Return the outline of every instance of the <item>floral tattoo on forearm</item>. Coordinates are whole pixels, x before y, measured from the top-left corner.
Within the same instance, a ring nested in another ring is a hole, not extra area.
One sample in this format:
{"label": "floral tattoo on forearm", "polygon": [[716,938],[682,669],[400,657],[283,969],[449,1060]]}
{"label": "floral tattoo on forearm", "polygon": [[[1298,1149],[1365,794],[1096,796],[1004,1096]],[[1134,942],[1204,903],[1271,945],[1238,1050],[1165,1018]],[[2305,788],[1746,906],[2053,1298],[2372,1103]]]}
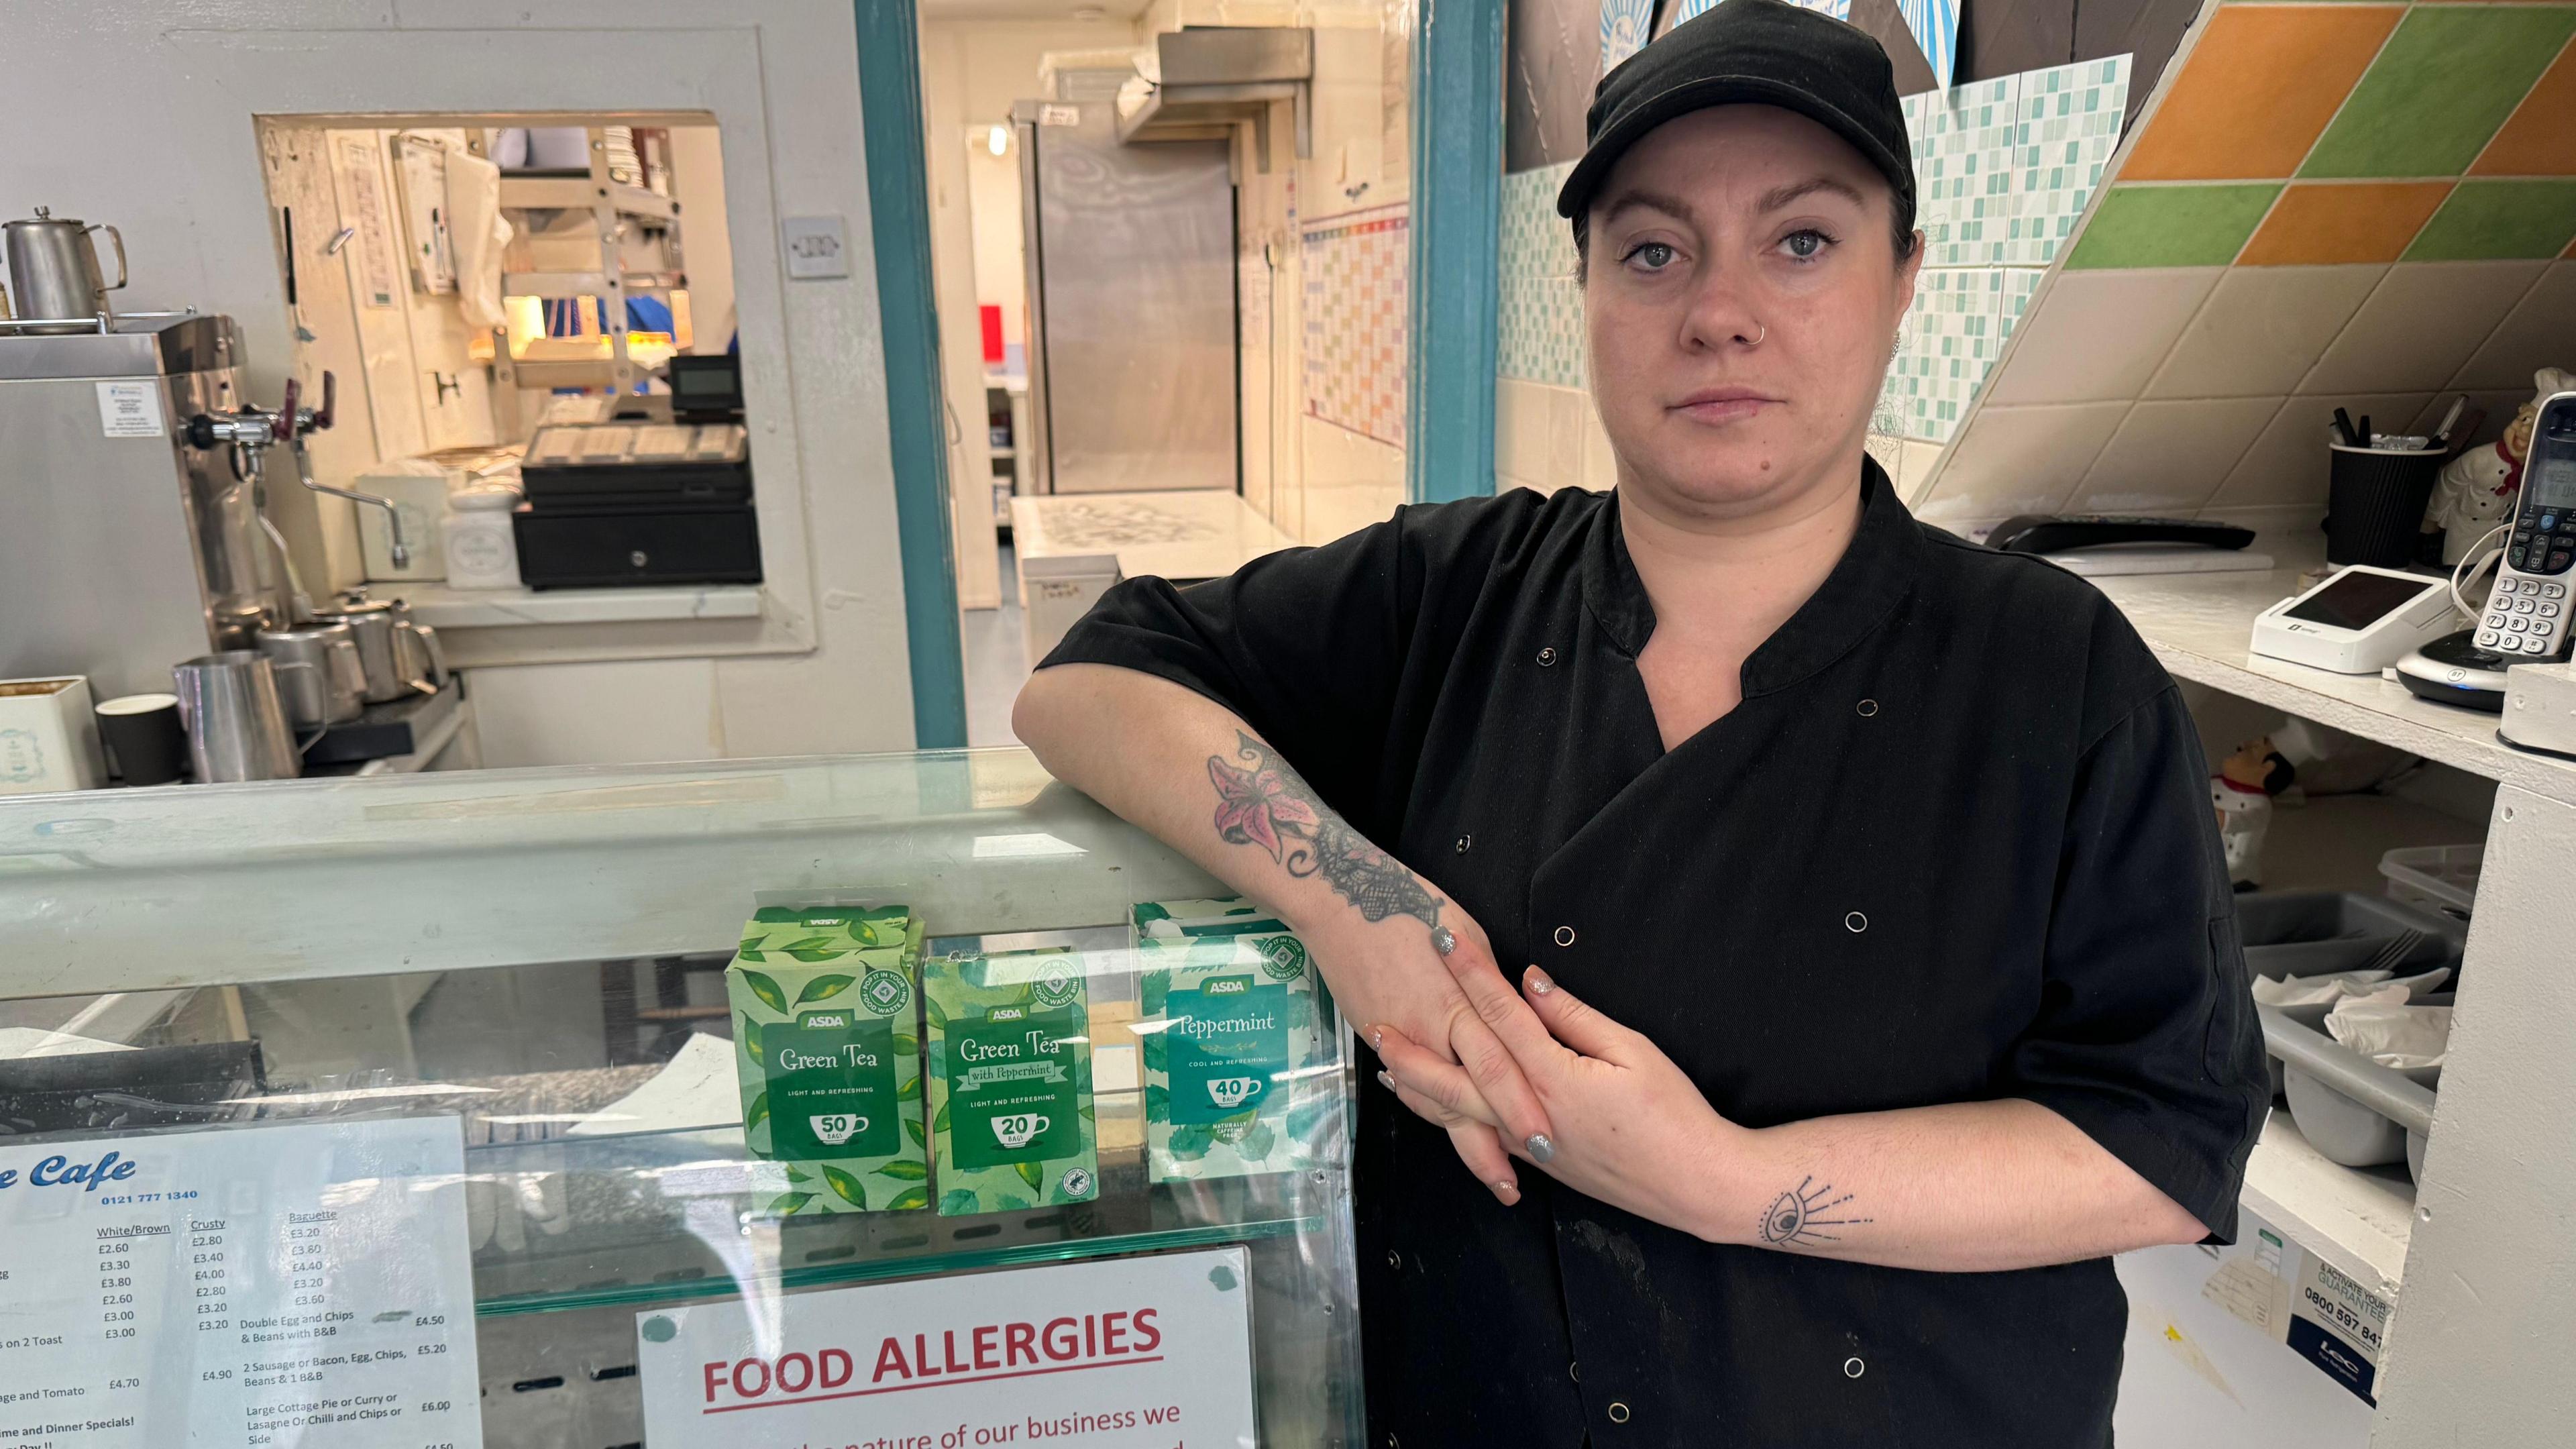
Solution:
{"label": "floral tattoo on forearm", "polygon": [[1220,800],[1213,821],[1220,838],[1230,843],[1260,845],[1294,877],[1319,876],[1373,923],[1398,914],[1413,916],[1436,928],[1443,903],[1403,864],[1367,840],[1325,804],[1291,766],[1251,735],[1238,732],[1238,766],[1219,754],[1208,757],[1208,770]]}

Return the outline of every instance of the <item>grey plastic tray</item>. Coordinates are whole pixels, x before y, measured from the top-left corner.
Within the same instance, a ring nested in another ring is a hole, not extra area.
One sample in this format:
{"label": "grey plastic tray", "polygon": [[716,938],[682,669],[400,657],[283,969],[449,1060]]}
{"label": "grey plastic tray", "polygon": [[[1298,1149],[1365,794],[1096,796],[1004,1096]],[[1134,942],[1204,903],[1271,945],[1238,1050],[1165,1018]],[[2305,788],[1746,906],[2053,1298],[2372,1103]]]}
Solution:
{"label": "grey plastic tray", "polygon": [[2421,1159],[2420,1145],[2410,1154],[2409,1137],[2428,1138],[2440,1068],[2403,1071],[2382,1066],[2294,1020],[2278,1009],[2257,1005],[2267,1051],[2283,1065],[2290,1110],[2302,1134],[2323,1156],[2348,1167],[2370,1167],[2408,1160],[2411,1172]]}

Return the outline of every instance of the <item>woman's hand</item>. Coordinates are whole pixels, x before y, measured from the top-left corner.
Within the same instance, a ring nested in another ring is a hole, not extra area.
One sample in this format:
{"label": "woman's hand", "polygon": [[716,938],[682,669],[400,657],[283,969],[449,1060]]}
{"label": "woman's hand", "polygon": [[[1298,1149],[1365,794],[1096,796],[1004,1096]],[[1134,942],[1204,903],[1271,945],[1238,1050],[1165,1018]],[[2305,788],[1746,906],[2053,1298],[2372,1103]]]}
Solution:
{"label": "woman's hand", "polygon": [[[1519,1200],[1512,1153],[1540,1158],[1555,1135],[1551,1120],[1513,1053],[1496,1035],[1462,986],[1462,977],[1489,979],[1507,996],[1484,931],[1455,901],[1439,906],[1440,927],[1426,927],[1415,917],[1398,915],[1373,923],[1354,919],[1298,930],[1319,962],[1341,1012],[1355,1024],[1386,1023],[1390,1042],[1399,1040],[1452,1072],[1461,1107],[1422,1114],[1445,1129],[1467,1167],[1507,1204]],[[1438,945],[1443,936],[1451,943],[1445,958]]]}
{"label": "woman's hand", "polygon": [[[1513,1057],[1557,1130],[1549,1154],[1534,1157],[1552,1177],[1585,1194],[1656,1222],[1714,1240],[1737,1236],[1702,1220],[1722,1194],[1711,1190],[1749,1155],[1752,1132],[1723,1120],[1685,1074],[1651,1041],[1570,996],[1534,965],[1525,973],[1526,1001],[1488,964],[1479,969],[1457,964],[1453,974],[1481,1020]],[[1488,1120],[1473,1077],[1415,1043],[1399,1024],[1385,1023],[1372,1031],[1388,1070],[1385,1079],[1407,1106],[1458,1134],[1456,1123],[1480,1126]]]}

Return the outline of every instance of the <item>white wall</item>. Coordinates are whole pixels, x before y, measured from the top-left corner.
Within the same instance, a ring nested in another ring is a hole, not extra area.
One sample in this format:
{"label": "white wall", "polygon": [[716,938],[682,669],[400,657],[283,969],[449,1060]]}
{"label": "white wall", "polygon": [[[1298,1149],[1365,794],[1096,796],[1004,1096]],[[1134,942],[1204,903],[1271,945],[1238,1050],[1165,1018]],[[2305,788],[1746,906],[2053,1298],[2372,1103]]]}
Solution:
{"label": "white wall", "polygon": [[[591,709],[588,677],[559,665],[637,659],[638,699],[710,700],[708,741],[731,756],[910,747],[911,705],[852,13],[840,0],[755,0],[716,9],[675,0],[440,0],[130,0],[114,5],[25,0],[10,7],[10,144],[0,151],[0,195],[121,226],[132,258],[131,309],[186,305],[236,315],[246,334],[251,395],[273,401],[291,355],[282,277],[252,121],[255,114],[651,110],[713,113],[722,132],[747,392],[761,464],[757,489],[768,577],[760,619],[476,631],[493,638],[456,640],[466,659],[526,661],[505,692],[563,702],[542,731],[485,731],[492,763],[548,763],[710,752],[628,709]],[[777,215],[841,215],[853,246],[849,279],[787,283],[774,237]]]}

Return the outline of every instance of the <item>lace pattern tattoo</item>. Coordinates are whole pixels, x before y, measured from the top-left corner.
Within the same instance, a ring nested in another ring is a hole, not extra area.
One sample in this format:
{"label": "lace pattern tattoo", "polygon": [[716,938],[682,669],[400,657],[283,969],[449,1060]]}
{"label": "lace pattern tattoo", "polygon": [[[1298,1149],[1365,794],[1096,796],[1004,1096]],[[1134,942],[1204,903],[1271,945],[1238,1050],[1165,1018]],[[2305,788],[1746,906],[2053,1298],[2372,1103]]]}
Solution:
{"label": "lace pattern tattoo", "polygon": [[1238,732],[1238,765],[1217,754],[1208,758],[1208,770],[1219,799],[1213,826],[1228,843],[1260,845],[1298,879],[1318,875],[1373,923],[1401,913],[1437,927],[1442,902],[1404,865],[1368,841],[1321,801],[1310,786],[1287,763],[1250,735]]}
{"label": "lace pattern tattoo", "polygon": [[1855,1196],[1849,1192],[1833,1197],[1833,1186],[1814,1187],[1811,1174],[1795,1189],[1782,1192],[1765,1211],[1760,1227],[1761,1241],[1774,1247],[1811,1246],[1840,1240],[1838,1235],[1822,1229],[1869,1223],[1871,1218],[1850,1216],[1845,1207]]}

